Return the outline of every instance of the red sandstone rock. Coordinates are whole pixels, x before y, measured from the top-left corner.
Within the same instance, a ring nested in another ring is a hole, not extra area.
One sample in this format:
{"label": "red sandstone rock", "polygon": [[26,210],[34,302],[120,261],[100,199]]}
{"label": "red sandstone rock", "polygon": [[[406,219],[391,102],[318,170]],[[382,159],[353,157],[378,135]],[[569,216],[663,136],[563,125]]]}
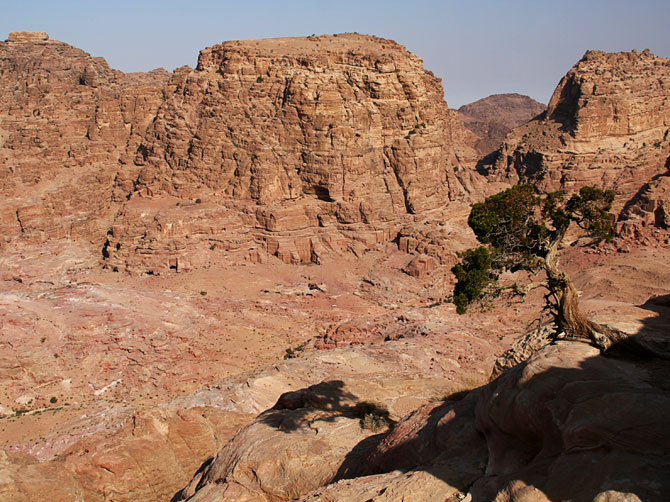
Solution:
{"label": "red sandstone rock", "polygon": [[126,148],[137,148],[137,137],[152,120],[161,97],[160,90],[168,75],[166,71],[154,71],[145,77],[141,74],[126,75],[110,68],[102,58],[96,58],[67,44],[49,39],[45,33],[13,32],[7,42],[0,42],[0,163],[0,189],[3,195],[0,205],[0,231],[3,243],[18,236],[35,242],[64,237],[95,242],[96,254],[104,239],[104,235],[116,210],[114,200],[126,199],[127,191],[119,198],[114,189],[138,169],[127,163]]}
{"label": "red sandstone rock", "polygon": [[[228,42],[201,51],[196,70],[180,69],[166,86],[166,98],[144,143],[139,147],[136,163],[143,166],[136,184],[150,190],[155,199],[165,199],[168,194],[183,199],[207,201],[218,208],[216,218],[201,211],[192,214],[181,212],[182,227],[171,231],[181,241],[175,248],[172,237],[166,239],[154,223],[159,220],[175,220],[157,200],[153,208],[143,204],[141,220],[135,217],[132,200],[117,219],[109,248],[109,264],[134,270],[162,269],[172,257],[191,255],[195,246],[206,249],[211,242],[240,239],[239,226],[255,226],[252,233],[245,231],[245,247],[256,246],[288,263],[320,262],[327,254],[350,250],[357,254],[394,238],[407,216],[446,206],[449,201],[466,195],[477,176],[460,165],[451,136],[451,121],[438,79],[423,69],[421,61],[395,42],[368,36],[345,34],[333,36]],[[192,237],[196,214],[200,225],[208,225],[207,236]],[[235,224],[240,211],[254,217]]]}
{"label": "red sandstone rock", "polygon": [[514,182],[531,182],[544,192],[561,188],[571,192],[587,184],[615,190],[617,197],[615,210],[619,211],[652,179],[667,174],[670,154],[670,103],[667,90],[670,85],[670,59],[656,57],[649,52],[611,53],[590,50],[562,79],[551,98],[546,115],[516,129],[508,135],[499,153],[492,173]]}

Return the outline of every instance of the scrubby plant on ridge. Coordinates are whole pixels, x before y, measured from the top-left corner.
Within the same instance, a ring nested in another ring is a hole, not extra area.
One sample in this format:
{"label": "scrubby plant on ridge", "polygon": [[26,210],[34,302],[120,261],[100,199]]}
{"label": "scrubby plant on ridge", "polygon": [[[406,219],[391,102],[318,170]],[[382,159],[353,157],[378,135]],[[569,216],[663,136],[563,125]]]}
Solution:
{"label": "scrubby plant on ridge", "polygon": [[[557,326],[569,338],[587,341],[604,350],[626,338],[625,334],[589,320],[579,309],[578,293],[571,279],[559,266],[559,248],[571,224],[576,224],[588,235],[598,239],[611,240],[612,234],[610,211],[615,193],[595,187],[585,186],[568,198],[562,190],[542,196],[536,195],[533,185],[526,184],[512,187],[473,205],[468,223],[483,246],[468,250],[461,255],[461,261],[452,268],[457,280],[453,300],[460,314],[464,314],[470,304],[488,295],[495,295],[505,291],[523,295],[535,287],[545,287],[548,291],[545,300]],[[543,271],[546,278],[522,286],[515,284],[505,286],[499,284],[500,274],[505,271],[527,271],[532,277]]]}

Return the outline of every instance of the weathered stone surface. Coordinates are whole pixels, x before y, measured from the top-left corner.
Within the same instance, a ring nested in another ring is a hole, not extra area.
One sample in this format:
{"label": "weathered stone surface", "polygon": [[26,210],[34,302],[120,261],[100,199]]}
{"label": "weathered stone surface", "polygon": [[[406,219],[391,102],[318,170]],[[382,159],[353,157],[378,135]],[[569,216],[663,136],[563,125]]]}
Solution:
{"label": "weathered stone surface", "polygon": [[[449,294],[454,251],[472,246],[474,236],[462,230],[478,179],[465,161],[468,147],[455,144],[468,132],[456,118],[444,119],[444,102],[430,103],[440,86],[415,58],[389,42],[367,37],[343,37],[343,47],[361,43],[343,56],[327,37],[289,41],[272,69],[253,65],[273,60],[276,42],[230,43],[210,49],[202,70],[180,69],[165,88],[166,71],[125,75],[61,42],[21,36],[0,45],[2,67],[0,130],[0,226],[3,233],[0,258],[0,409],[0,500],[168,500],[244,423],[276,402],[281,393],[329,381],[343,381],[349,394],[386,405],[394,421],[427,402],[482,383],[496,357],[536,312],[524,305],[456,319],[453,306],[439,303]],[[409,472],[394,471],[336,483],[305,497],[327,500],[383,499],[392,500],[460,497],[482,470],[481,437],[473,439],[471,423],[442,418],[458,408],[460,420],[470,412],[465,402],[428,405],[399,427],[421,450],[397,437],[397,454],[382,455],[378,465],[393,466],[401,452]],[[588,311],[615,313],[622,323],[639,326],[641,317],[623,318],[624,302],[635,301],[661,313],[669,282],[664,249],[642,250],[631,245],[629,254],[617,254],[613,245],[585,251],[577,246],[564,250]],[[285,470],[303,476],[307,464],[329,479],[351,451],[337,445],[337,426],[347,430],[351,445],[368,435],[348,402],[337,413],[301,392],[268,415],[305,415],[324,433],[318,440],[304,433],[302,445],[292,445],[288,434],[254,423],[244,441],[247,448],[259,432],[271,434],[300,457]],[[649,232],[640,235],[661,242],[666,219],[665,185],[661,175],[639,192],[622,221],[645,220]],[[421,424],[434,419],[457,430],[448,443],[470,452],[417,470],[435,435]],[[498,500],[541,499],[543,487],[524,478],[510,480],[497,495]],[[280,494],[290,484],[260,452],[244,450]],[[402,273],[412,257],[437,264],[427,279]],[[233,131],[217,130],[215,139],[205,134],[215,123],[206,113],[228,114],[235,117]],[[233,487],[227,483],[202,485],[192,500],[202,500]],[[446,177],[436,191],[422,180],[430,163]],[[611,486],[596,499],[636,498],[626,486]],[[406,183],[406,191],[380,189],[379,172]],[[223,477],[255,481],[240,464],[218,471]],[[401,67],[391,76],[369,62],[388,56]],[[238,142],[240,177],[230,172],[229,142]],[[341,80],[338,59],[355,62],[351,83]],[[306,88],[281,81],[282,72],[295,73]],[[329,176],[331,167],[344,174],[341,193]],[[289,89],[284,109],[271,91]],[[149,273],[137,277],[113,273],[112,269]],[[362,146],[371,149],[353,160],[347,156]],[[294,485],[305,491],[315,485],[302,478]],[[300,161],[300,172],[277,156]],[[300,181],[299,192],[287,190],[287,181]],[[347,464],[347,476],[359,462],[352,456]],[[438,154],[458,162],[453,165],[435,160]],[[426,127],[414,128],[416,117],[425,118]],[[343,96],[359,98],[363,111]],[[99,270],[99,258],[107,259],[108,270]],[[269,163],[252,164],[252,153]],[[449,204],[429,210],[441,198]],[[322,439],[334,447],[319,451]],[[409,85],[399,91],[394,78]],[[339,122],[324,122],[332,112]],[[357,119],[367,112],[368,126]],[[284,168],[275,178],[272,165]],[[363,443],[357,455],[374,445]]]}
{"label": "weathered stone surface", "polygon": [[670,245],[670,174],[657,177],[642,186],[636,195],[629,201],[620,214],[616,227],[618,236],[630,243],[649,245],[653,244]]}
{"label": "weathered stone surface", "polygon": [[46,32],[22,31],[16,31],[14,32],[10,32],[7,41],[10,42],[44,42],[50,39]]}
{"label": "weathered stone surface", "polygon": [[[490,384],[468,394],[463,400],[428,404],[403,419],[383,439],[363,438],[348,455],[330,449],[327,462],[317,463],[324,476],[315,476],[314,482],[338,481],[303,496],[302,500],[395,501],[405,500],[430,501],[438,494],[441,500],[493,500],[504,502],[563,500],[639,500],[662,501],[667,492],[670,468],[665,426],[670,418],[667,362],[658,360],[629,361],[603,357],[596,348],[573,342],[562,342],[544,349]],[[258,500],[274,500],[281,495],[272,490],[277,486],[293,487],[292,497],[309,488],[299,470],[283,469],[284,478],[271,475],[278,469],[254,469],[256,454],[277,467],[276,458],[266,450],[280,444],[293,444],[286,436],[293,436],[303,445],[326,440],[335,432],[304,436],[305,430],[293,434],[286,426],[280,440],[272,440],[279,432],[266,430],[270,421],[276,427],[294,424],[290,419],[301,409],[300,417],[312,417],[320,405],[305,409],[299,400],[283,412],[279,406],[263,415],[225,448],[204,475],[198,477],[184,495],[195,495],[189,500],[206,501],[220,500],[211,495],[215,481],[223,484],[216,495],[243,492],[249,501],[254,493]],[[314,400],[332,403],[331,393],[317,394]],[[324,454],[325,449],[300,461],[303,466]],[[256,472],[256,478],[237,479],[235,473]],[[320,432],[326,430],[317,418],[313,420]],[[338,475],[331,464],[341,462]],[[646,411],[641,421],[640,410]]]}
{"label": "weathered stone surface", "polygon": [[44,33],[19,32],[10,34],[9,41],[0,43],[0,187],[3,195],[0,205],[0,245],[16,237],[36,242],[65,237],[95,242],[96,255],[115,212],[115,185],[129,176],[125,171],[137,171],[137,167],[127,164],[126,148],[136,149],[137,141],[132,139],[150,123],[161,99],[161,88],[169,75],[165,70],[127,76],[110,68],[102,58],[96,58],[67,44],[50,39]]}
{"label": "weathered stone surface", "polygon": [[493,173],[514,182],[532,182],[542,191],[551,191],[561,188],[571,192],[587,184],[615,190],[618,195],[615,210],[620,211],[627,202],[638,193],[644,184],[668,172],[668,159],[670,152],[670,59],[653,56],[649,51],[624,53],[606,53],[590,50],[562,79],[551,98],[546,115],[514,130],[509,134],[499,152]]}
{"label": "weathered stone surface", "polygon": [[[472,492],[486,500],[515,480],[521,480],[545,493],[549,499],[591,500],[610,490],[635,493],[641,500],[662,500],[668,488],[669,470],[667,437],[662,430],[670,417],[667,363],[656,360],[631,362],[603,357],[594,349],[585,345],[562,342],[543,350],[526,363],[512,370],[484,389],[477,407],[477,428],[485,435],[489,450],[487,476],[474,486]],[[508,500],[520,500],[512,495]]]}
{"label": "weathered stone surface", "polygon": [[[347,34],[331,36],[226,42],[201,51],[196,70],[180,69],[166,86],[166,98],[145,141],[139,147],[135,163],[143,166],[136,183],[139,190],[161,200],[167,197],[205,201],[233,215],[227,219],[237,219],[240,211],[253,218],[244,222],[256,228],[246,235],[245,247],[256,246],[288,263],[319,262],[323,255],[351,250],[357,253],[396,238],[398,227],[411,221],[406,217],[445,206],[449,201],[466,196],[477,176],[460,165],[451,137],[451,120],[439,80],[424,69],[420,60],[393,41],[363,35]],[[194,246],[209,247],[196,238],[174,248],[172,235],[166,240],[153,221],[172,219],[157,199],[151,212],[142,206],[143,219],[135,218],[132,199],[117,220],[110,243],[108,263],[132,269],[146,268],[153,254],[157,268],[165,267],[171,256],[187,255]],[[229,239],[234,233],[228,220],[199,212],[197,224],[189,213],[184,214],[182,229],[172,228],[174,237],[194,236],[187,228],[193,225],[208,226],[209,242]]]}
{"label": "weathered stone surface", "polygon": [[[416,341],[405,342],[397,341],[386,344],[382,347],[353,347],[311,354],[303,360],[294,361],[292,367],[299,371],[308,364],[318,370],[313,364],[337,363],[328,380],[281,396],[273,408],[263,413],[224,447],[210,464],[182,491],[181,496],[190,500],[218,500],[210,497],[222,497],[239,500],[275,500],[298,497],[335,479],[345,477],[364,461],[388,423],[397,421],[408,411],[440,395],[448,394],[462,384],[445,375],[440,366],[447,361],[435,356],[439,351],[435,348],[428,349]],[[265,379],[281,377],[281,373],[270,372]]]}

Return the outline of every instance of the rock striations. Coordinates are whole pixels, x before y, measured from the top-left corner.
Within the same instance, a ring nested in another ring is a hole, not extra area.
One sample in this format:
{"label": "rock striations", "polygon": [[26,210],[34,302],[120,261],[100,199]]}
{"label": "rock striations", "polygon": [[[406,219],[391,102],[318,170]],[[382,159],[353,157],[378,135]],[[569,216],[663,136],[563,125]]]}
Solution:
{"label": "rock striations", "polygon": [[[618,197],[618,210],[634,197],[641,198],[653,190],[644,184],[668,176],[670,169],[670,59],[656,57],[646,50],[644,52],[608,53],[589,51],[561,80],[550,101],[546,114],[515,130],[507,136],[499,152],[493,172],[502,178],[515,182],[532,182],[545,192],[562,188],[573,191],[586,183],[616,190]],[[630,222],[631,212],[625,211],[618,217],[629,233],[631,225],[641,228],[650,219],[655,226],[655,217]],[[663,202],[653,202],[652,214]]]}
{"label": "rock striations", "polygon": [[115,177],[126,168],[126,150],[136,148],[133,138],[151,122],[162,97],[161,88],[169,73],[163,70],[142,74],[126,75],[109,67],[105,61],[64,43],[51,40],[42,32],[13,32],[6,42],[0,42],[0,187],[3,195],[0,205],[0,231],[3,243],[17,236],[36,242],[63,237],[93,240],[98,249],[115,213],[114,204]]}
{"label": "rock striations", "polygon": [[[375,436],[355,426],[340,413],[333,416],[333,403],[341,403],[340,393],[315,392],[315,388],[282,396],[275,406],[238,434],[180,495],[194,502],[233,500],[369,501],[438,500],[452,501],[545,502],[552,500],[596,501],[664,501],[668,488],[668,443],[665,427],[670,415],[667,361],[621,360],[602,356],[597,349],[580,343],[561,342],[547,347],[491,383],[466,395],[425,405],[402,419],[390,432]],[[344,452],[324,446],[340,435],[337,445],[350,444]],[[313,477],[304,477],[305,472],[319,473]]]}
{"label": "rock striations", "polygon": [[0,182],[5,198],[0,207],[0,225],[5,241],[18,237],[39,241],[64,237],[90,242],[111,268],[150,273],[204,266],[223,252],[239,252],[242,258],[258,262],[266,252],[288,263],[320,262],[326,254],[352,251],[357,254],[395,238],[400,228],[468,194],[480,178],[462,164],[474,156],[459,141],[459,123],[448,111],[440,81],[422,67],[422,61],[391,40],[354,34],[222,43],[201,52],[196,70],[181,67],[171,76],[163,70],[129,75],[110,69],[106,62],[39,32],[15,32],[0,47],[0,155],[3,167]]}
{"label": "rock striations", "polygon": [[[399,226],[409,216],[444,207],[447,202],[466,195],[473,173],[464,171],[453,146],[451,120],[439,80],[423,68],[422,61],[391,40],[354,34],[227,42],[201,51],[196,69],[180,68],[166,85],[166,96],[144,142],[140,145],[134,163],[143,166],[136,183],[138,194],[152,197],[152,202],[130,199],[111,231],[107,251],[110,264],[134,270],[200,265],[209,258],[202,250],[262,250],[291,263],[318,262],[327,254],[352,248],[356,252],[396,238]],[[175,210],[176,201],[203,202],[201,206]]]}

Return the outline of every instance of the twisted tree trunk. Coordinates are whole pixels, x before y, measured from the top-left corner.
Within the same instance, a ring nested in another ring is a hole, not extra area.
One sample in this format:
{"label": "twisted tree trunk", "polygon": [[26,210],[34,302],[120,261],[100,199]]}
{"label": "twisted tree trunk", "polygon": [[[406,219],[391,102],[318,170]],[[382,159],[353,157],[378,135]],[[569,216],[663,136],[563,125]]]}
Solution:
{"label": "twisted tree trunk", "polygon": [[544,260],[544,264],[548,279],[548,287],[556,300],[556,309],[557,323],[566,333],[570,338],[587,341],[604,350],[608,349],[614,344],[622,341],[627,338],[626,334],[594,322],[585,317],[579,308],[578,293],[571,279],[559,266],[558,250],[567,230],[567,226],[557,230],[556,236],[549,245],[548,252]]}

